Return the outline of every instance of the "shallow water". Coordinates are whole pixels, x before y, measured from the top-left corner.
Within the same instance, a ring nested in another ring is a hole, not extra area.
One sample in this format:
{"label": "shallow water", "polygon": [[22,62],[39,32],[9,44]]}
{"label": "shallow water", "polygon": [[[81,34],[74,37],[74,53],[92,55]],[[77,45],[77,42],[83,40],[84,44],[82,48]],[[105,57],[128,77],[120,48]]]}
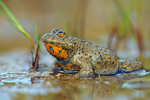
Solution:
{"label": "shallow water", "polygon": [[[120,75],[108,76],[101,76],[101,82],[99,78],[100,77],[93,78],[95,79],[90,78],[86,79],[68,79],[50,75],[48,71],[33,72],[29,72],[29,69],[31,64],[30,53],[28,52],[24,52],[18,51],[20,52],[11,52],[5,55],[2,55],[0,58],[1,73],[0,74],[0,94],[1,100],[33,100],[47,100],[45,99],[54,100],[107,100],[135,100],[141,100],[141,99],[145,100],[150,100],[150,81],[149,77],[150,77],[149,73],[143,71],[135,73],[129,74]],[[41,64],[41,69],[47,70],[48,69],[52,69],[52,66],[47,66],[52,64],[54,61],[54,59],[46,53],[42,53],[40,62]],[[148,64],[149,58],[145,58],[146,63],[144,64]],[[144,65],[148,68],[150,66],[148,65]],[[48,65],[44,67],[43,63],[44,64]]]}

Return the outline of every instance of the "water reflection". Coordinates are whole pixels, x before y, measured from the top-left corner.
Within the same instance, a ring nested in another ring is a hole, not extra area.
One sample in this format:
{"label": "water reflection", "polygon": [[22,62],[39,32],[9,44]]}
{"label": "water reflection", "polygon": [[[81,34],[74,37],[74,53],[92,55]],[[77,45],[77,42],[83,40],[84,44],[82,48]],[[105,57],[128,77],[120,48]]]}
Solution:
{"label": "water reflection", "polygon": [[[17,74],[11,73],[7,73],[9,74],[0,75],[4,77],[2,78],[1,79],[1,86],[0,91],[2,92],[0,95],[0,97],[5,98],[6,95],[9,95],[6,97],[10,97],[6,99],[18,97],[16,98],[18,98],[23,95],[27,97],[25,98],[29,98],[28,95],[37,96],[41,95],[44,98],[49,98],[49,97],[53,100],[62,99],[67,100],[73,100],[88,99],[107,98],[113,96],[118,90],[120,86],[118,83],[118,78],[116,77],[107,76],[102,77],[103,82],[99,83],[99,82],[98,78],[93,79],[81,80],[69,80],[53,79],[49,78],[49,80],[46,75],[46,78],[34,78],[34,82],[31,82],[31,78],[33,78],[33,73],[29,74],[30,73],[15,73]],[[106,80],[108,81],[103,81]]]}

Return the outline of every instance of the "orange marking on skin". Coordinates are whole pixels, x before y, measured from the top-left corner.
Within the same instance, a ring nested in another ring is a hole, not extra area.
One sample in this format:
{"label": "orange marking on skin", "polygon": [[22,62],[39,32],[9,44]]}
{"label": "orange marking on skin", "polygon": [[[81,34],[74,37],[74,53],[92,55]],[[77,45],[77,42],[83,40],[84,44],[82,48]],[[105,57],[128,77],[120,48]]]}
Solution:
{"label": "orange marking on skin", "polygon": [[[66,50],[63,50],[62,47],[56,46],[50,44],[44,43],[45,46],[49,53],[56,56],[58,58],[67,58],[68,55],[66,54]],[[51,46],[52,47],[53,51],[52,51],[48,48]],[[60,51],[62,52],[59,52]]]}
{"label": "orange marking on skin", "polygon": [[61,67],[61,65],[63,64],[59,63],[57,64],[57,68],[60,67]]}
{"label": "orange marking on skin", "polygon": [[66,70],[68,69],[64,66],[66,65],[62,65],[63,69]]}
{"label": "orange marking on skin", "polygon": [[[66,66],[60,63],[58,63],[55,69],[60,68],[58,67],[63,67],[64,71],[65,70],[71,71],[71,66],[75,68],[76,70],[80,71],[80,70],[77,66],[70,64],[66,65]],[[66,69],[66,67],[67,67],[67,68]]]}
{"label": "orange marking on skin", "polygon": [[67,68],[65,67],[66,66],[60,63],[58,63],[56,67],[56,69],[59,67],[63,67],[64,70],[67,70]]}
{"label": "orange marking on skin", "polygon": [[80,71],[80,70],[77,66],[70,64],[66,66],[68,67],[67,68],[70,72],[71,70],[71,66],[75,68],[76,70]]}

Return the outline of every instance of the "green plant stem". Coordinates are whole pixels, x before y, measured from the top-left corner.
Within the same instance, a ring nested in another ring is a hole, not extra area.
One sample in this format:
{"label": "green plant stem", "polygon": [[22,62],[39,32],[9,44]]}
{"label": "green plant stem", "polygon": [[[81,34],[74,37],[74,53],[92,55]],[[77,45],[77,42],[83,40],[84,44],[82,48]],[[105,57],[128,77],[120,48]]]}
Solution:
{"label": "green plant stem", "polygon": [[0,0],[0,4],[2,7],[4,9],[11,19],[16,25],[20,30],[27,38],[32,39],[31,37],[24,29],[13,15],[2,1]]}
{"label": "green plant stem", "polygon": [[100,74],[98,75],[99,77],[99,83],[101,83],[102,82]]}
{"label": "green plant stem", "polygon": [[[6,18],[6,19],[13,27],[24,35],[31,41],[32,44],[32,43],[36,52],[36,45],[33,40],[32,37],[30,36],[29,33],[21,26],[21,24],[18,22],[18,20],[13,16],[13,14],[9,11],[9,9],[6,7],[6,5],[2,2],[2,0],[0,0],[0,4],[4,10],[8,15],[10,17],[10,19],[6,16],[5,13],[3,13],[3,11],[0,9],[0,12],[4,16],[4,18]],[[10,20],[10,19],[12,19]],[[12,21],[11,21],[12,20]],[[15,24],[14,24],[15,23]]]}
{"label": "green plant stem", "polygon": [[14,25],[14,23],[10,20],[9,19],[3,12],[0,8],[0,12],[5,19],[17,30],[20,31],[20,29]]}
{"label": "green plant stem", "polygon": [[40,51],[41,47],[40,44],[40,40],[38,28],[37,23],[35,23],[35,31],[36,43],[38,46]]}

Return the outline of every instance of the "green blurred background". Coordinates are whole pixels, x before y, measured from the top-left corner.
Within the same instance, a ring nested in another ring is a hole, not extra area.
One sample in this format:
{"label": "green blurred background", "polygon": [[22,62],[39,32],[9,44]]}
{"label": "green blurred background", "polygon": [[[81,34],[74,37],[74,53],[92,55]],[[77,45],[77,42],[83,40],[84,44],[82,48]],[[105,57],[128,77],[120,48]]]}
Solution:
{"label": "green blurred background", "polygon": [[[128,49],[129,51],[133,50],[137,51],[136,56],[138,56],[146,52],[145,55],[148,55],[150,50],[150,6],[149,8],[150,0],[2,0],[14,15],[19,21],[24,28],[30,33],[34,33],[34,27],[35,21],[38,25],[39,31],[41,34],[41,36],[46,33],[51,31],[54,28],[58,28],[62,30],[65,30],[67,34],[98,44],[102,45],[115,51]],[[0,16],[0,53],[15,50],[16,48],[31,49],[31,44],[29,40],[13,28],[1,14]]]}

